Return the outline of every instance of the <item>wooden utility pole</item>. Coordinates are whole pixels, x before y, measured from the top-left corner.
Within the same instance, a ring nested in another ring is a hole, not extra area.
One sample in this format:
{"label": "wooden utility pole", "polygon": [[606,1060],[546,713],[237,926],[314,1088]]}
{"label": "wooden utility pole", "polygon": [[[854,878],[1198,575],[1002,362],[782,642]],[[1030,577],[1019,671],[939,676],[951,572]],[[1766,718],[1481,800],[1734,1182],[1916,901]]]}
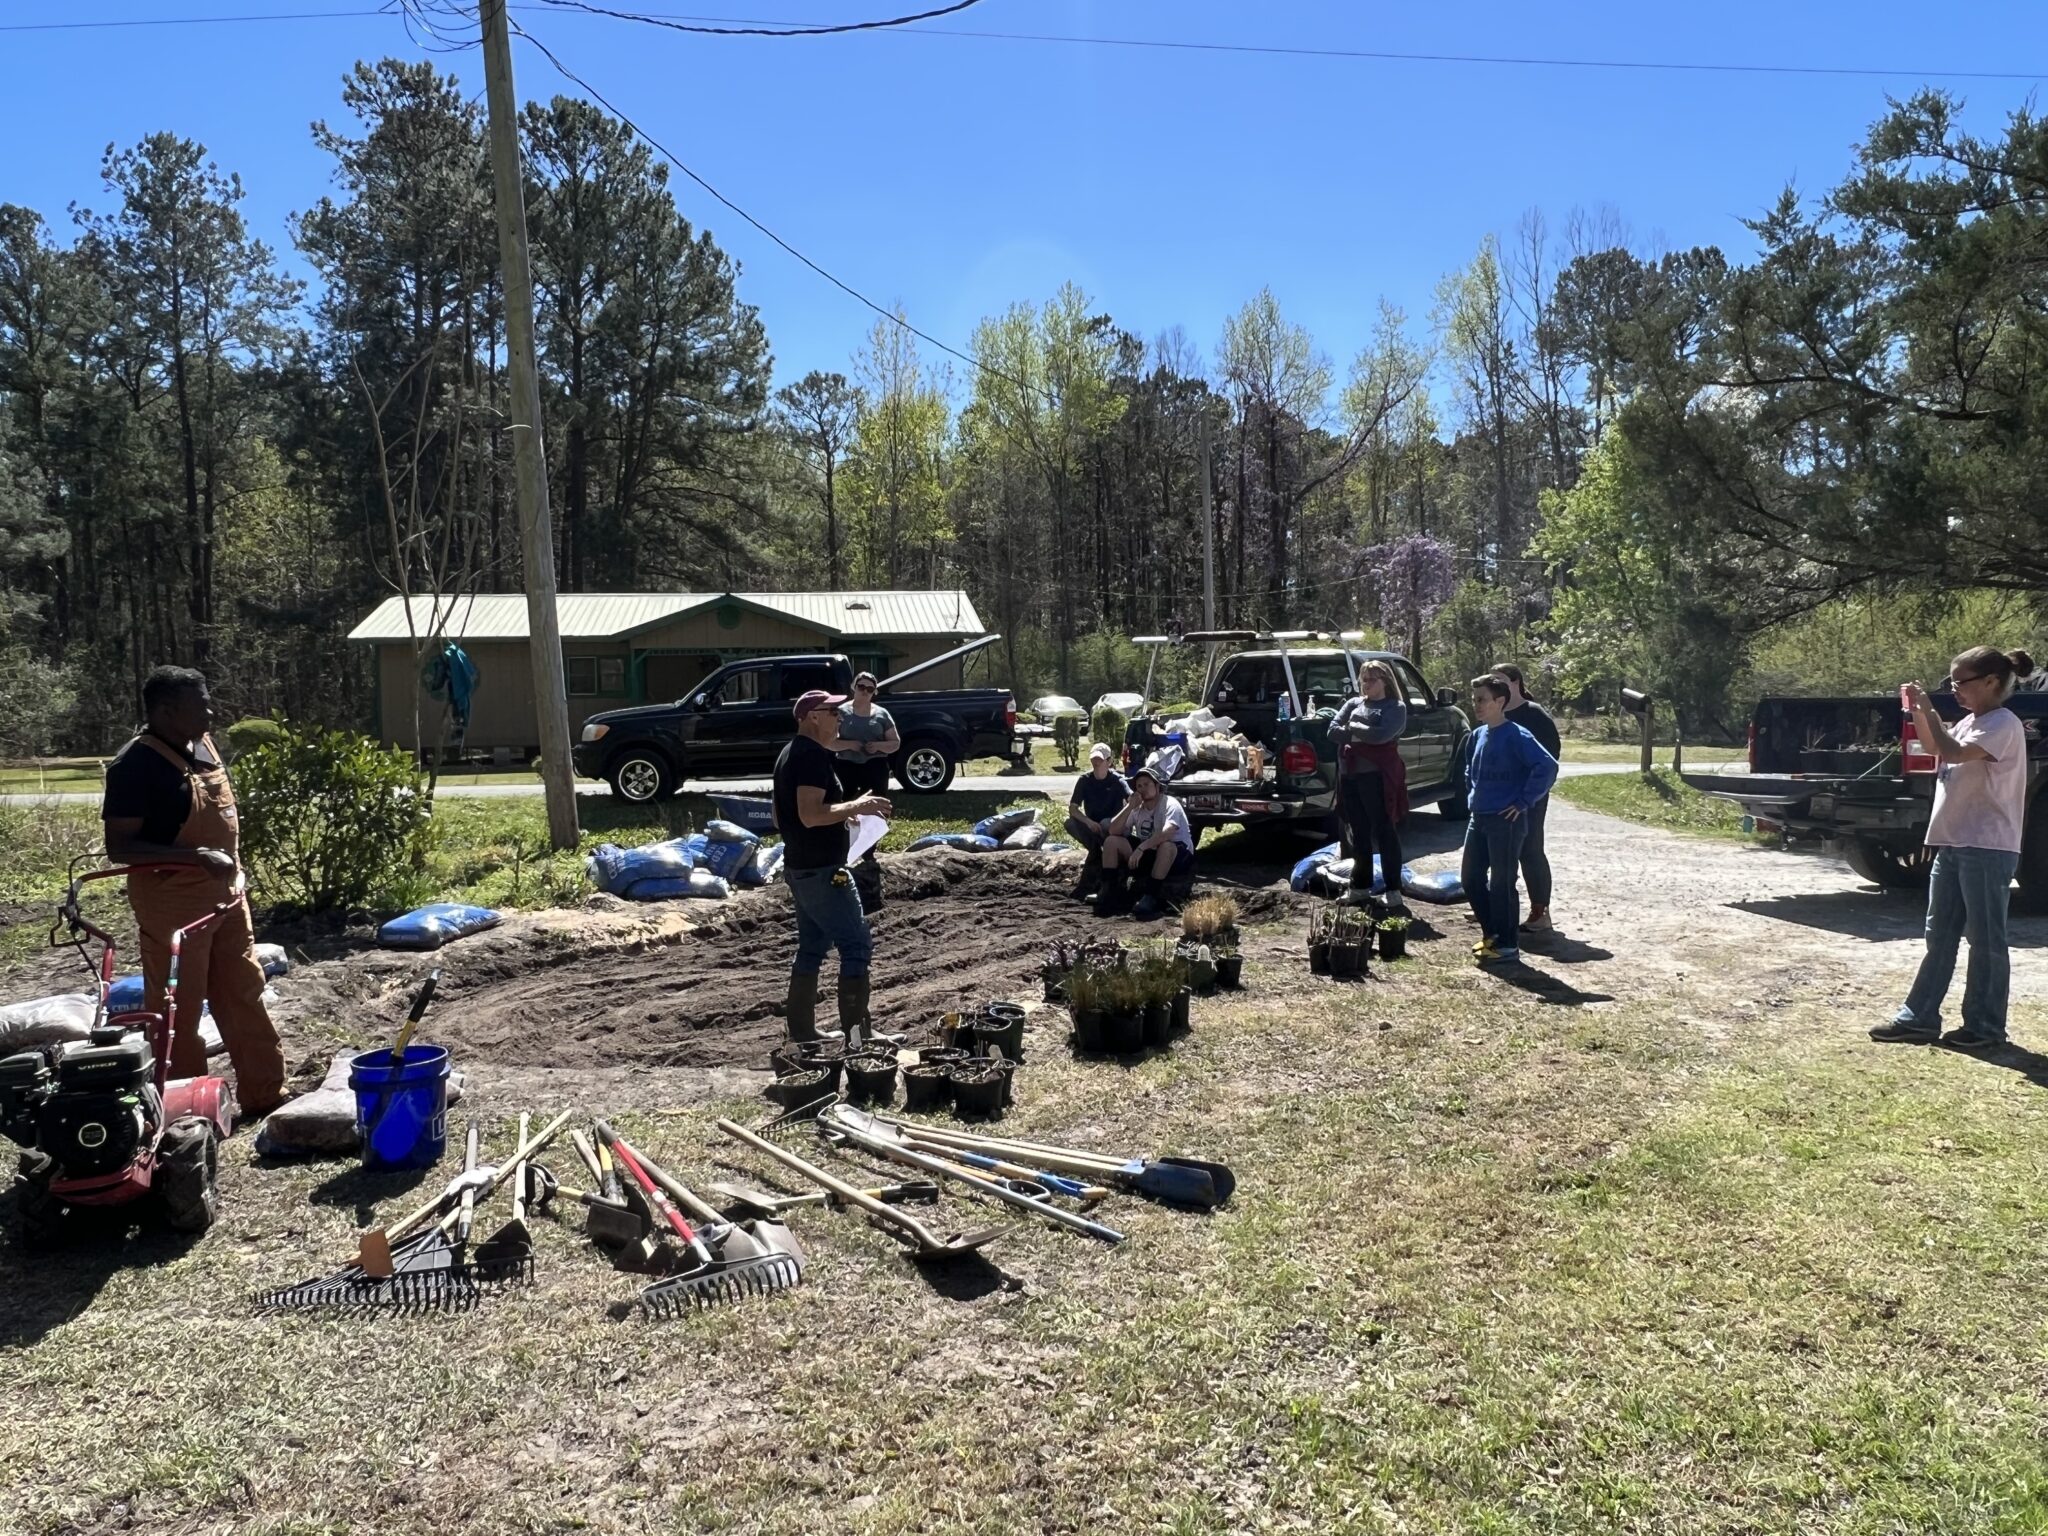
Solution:
{"label": "wooden utility pole", "polygon": [[1212,501],[1210,447],[1206,421],[1203,426],[1201,461],[1201,501],[1203,517],[1204,551],[1204,629],[1213,631],[1216,626],[1214,564],[1214,523]]}
{"label": "wooden utility pole", "polygon": [[538,723],[538,738],[551,844],[558,851],[577,847],[579,831],[556,591],[556,580],[537,377],[532,288],[506,0],[479,0],[497,224],[505,294],[512,433],[516,472],[516,490],[529,616],[529,639]]}

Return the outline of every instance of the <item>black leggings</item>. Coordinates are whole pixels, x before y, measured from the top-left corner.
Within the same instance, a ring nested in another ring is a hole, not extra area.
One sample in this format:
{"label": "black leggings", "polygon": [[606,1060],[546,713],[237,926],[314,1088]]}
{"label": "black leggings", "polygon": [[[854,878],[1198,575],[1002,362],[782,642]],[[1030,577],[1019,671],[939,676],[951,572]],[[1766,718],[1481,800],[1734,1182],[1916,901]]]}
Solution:
{"label": "black leggings", "polygon": [[1341,782],[1340,805],[1348,854],[1354,860],[1350,883],[1353,891],[1369,891],[1373,883],[1371,859],[1376,847],[1380,860],[1386,891],[1399,891],[1403,856],[1398,830],[1387,810],[1382,776],[1377,773],[1346,774]]}
{"label": "black leggings", "polygon": [[860,763],[843,760],[835,761],[835,770],[844,795],[850,800],[869,794],[886,795],[889,787],[890,768],[889,759],[882,755],[876,755]]}

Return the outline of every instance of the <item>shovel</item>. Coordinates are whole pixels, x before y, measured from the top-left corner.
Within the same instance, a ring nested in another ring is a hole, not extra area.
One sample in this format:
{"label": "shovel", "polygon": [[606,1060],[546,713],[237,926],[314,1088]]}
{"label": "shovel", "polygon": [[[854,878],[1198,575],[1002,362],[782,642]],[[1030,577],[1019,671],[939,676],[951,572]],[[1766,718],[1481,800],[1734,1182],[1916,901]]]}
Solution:
{"label": "shovel", "polygon": [[[527,1219],[528,1161],[515,1153],[511,1179],[512,1214],[510,1219],[476,1247],[473,1263],[481,1278],[496,1281],[532,1276],[534,1247]],[[518,1143],[522,1148],[529,1139],[530,1114],[522,1111],[518,1120]]]}
{"label": "shovel", "polygon": [[878,1223],[906,1236],[915,1246],[917,1258],[949,1258],[976,1250],[1012,1230],[1009,1226],[991,1227],[945,1239],[939,1238],[921,1222],[828,1173],[787,1150],[724,1118],[715,1123],[724,1135],[758,1151],[838,1197],[841,1202],[860,1208]]}
{"label": "shovel", "polygon": [[964,1148],[997,1157],[1017,1159],[1081,1177],[1102,1179],[1168,1203],[1212,1209],[1230,1199],[1237,1182],[1228,1166],[1204,1160],[1174,1157],[1123,1160],[1057,1147],[1000,1138],[982,1137],[940,1126],[910,1125],[884,1117],[884,1123],[927,1143]]}
{"label": "shovel", "polygon": [[[831,1191],[820,1190],[794,1195],[776,1195],[747,1185],[720,1181],[710,1186],[710,1192],[726,1203],[766,1217],[778,1219],[782,1211],[795,1206],[824,1205],[836,1206],[843,1203]],[[910,1181],[871,1188],[862,1192],[873,1198],[889,1203],[905,1202],[932,1203],[938,1199],[939,1187],[931,1181]]]}
{"label": "shovel", "polygon": [[898,1129],[848,1105],[836,1105],[820,1121],[821,1131],[842,1136],[872,1153],[956,1181],[1020,1209],[1027,1210],[1068,1229],[1112,1244],[1124,1241],[1123,1233],[1047,1203],[1043,1196],[1035,1198],[997,1180],[985,1178],[965,1168],[912,1147],[903,1140]]}

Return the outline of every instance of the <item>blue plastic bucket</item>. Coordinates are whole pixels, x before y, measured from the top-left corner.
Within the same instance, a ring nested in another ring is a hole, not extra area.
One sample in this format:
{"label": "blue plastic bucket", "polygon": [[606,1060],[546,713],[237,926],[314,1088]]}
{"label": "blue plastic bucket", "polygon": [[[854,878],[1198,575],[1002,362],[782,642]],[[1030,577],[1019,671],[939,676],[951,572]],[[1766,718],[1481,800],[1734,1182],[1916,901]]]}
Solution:
{"label": "blue plastic bucket", "polygon": [[395,1064],[390,1049],[367,1051],[352,1061],[349,1081],[356,1098],[356,1118],[364,1167],[374,1169],[418,1169],[432,1166],[442,1158],[446,1143],[446,1088],[451,1063],[447,1049],[432,1045],[409,1045]]}

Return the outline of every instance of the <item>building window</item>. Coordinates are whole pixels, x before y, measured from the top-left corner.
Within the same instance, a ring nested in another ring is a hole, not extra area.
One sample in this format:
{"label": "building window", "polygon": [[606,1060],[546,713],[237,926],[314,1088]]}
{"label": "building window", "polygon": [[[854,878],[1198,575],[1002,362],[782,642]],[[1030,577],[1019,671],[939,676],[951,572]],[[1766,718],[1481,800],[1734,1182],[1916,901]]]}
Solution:
{"label": "building window", "polygon": [[572,656],[566,658],[567,690],[571,697],[616,696],[625,693],[625,659],[616,657]]}

